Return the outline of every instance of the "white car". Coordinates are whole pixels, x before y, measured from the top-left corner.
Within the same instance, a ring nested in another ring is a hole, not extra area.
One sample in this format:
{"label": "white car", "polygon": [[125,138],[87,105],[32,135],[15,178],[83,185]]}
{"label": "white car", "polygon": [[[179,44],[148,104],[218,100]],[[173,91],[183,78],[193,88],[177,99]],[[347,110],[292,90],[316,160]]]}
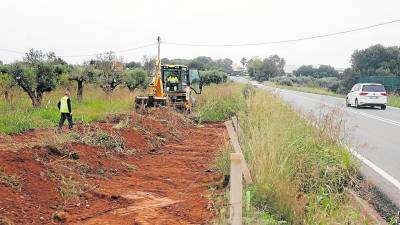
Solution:
{"label": "white car", "polygon": [[260,84],[256,81],[252,81],[251,84],[254,85],[252,86],[256,88],[259,87]]}
{"label": "white car", "polygon": [[363,106],[368,106],[373,107],[378,106],[383,110],[387,109],[386,108],[387,100],[387,93],[383,85],[382,84],[374,83],[359,83],[354,85],[349,94],[347,94],[346,101],[346,106],[351,107],[349,106],[354,106],[357,108],[359,108]]}

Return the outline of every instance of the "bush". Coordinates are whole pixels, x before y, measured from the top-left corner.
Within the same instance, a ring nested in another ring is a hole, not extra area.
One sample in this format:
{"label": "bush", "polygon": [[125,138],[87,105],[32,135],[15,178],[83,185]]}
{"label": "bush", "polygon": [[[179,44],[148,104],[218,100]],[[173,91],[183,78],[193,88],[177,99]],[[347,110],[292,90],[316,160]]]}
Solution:
{"label": "bush", "polygon": [[[270,80],[280,85],[289,86],[293,86],[293,83],[295,83],[298,81],[294,78],[293,80],[293,77],[281,76],[273,78],[270,79]],[[292,81],[295,80],[295,82]]]}
{"label": "bush", "polygon": [[270,80],[280,85],[287,86],[291,86],[314,87],[318,87],[330,90],[331,91],[336,93],[340,87],[341,86],[341,82],[338,78],[334,77],[330,77],[316,78],[308,76],[289,77],[285,76],[279,76],[281,77],[276,77]]}
{"label": "bush", "polygon": [[227,79],[228,75],[224,72],[216,70],[209,70],[207,71],[200,71],[201,81],[204,85],[208,85],[212,83],[217,84],[222,83],[227,81]]}
{"label": "bush", "polygon": [[315,80],[317,85],[320,87],[325,88],[329,88],[329,87],[339,83],[339,82],[338,78],[334,77],[326,77],[318,79]]}

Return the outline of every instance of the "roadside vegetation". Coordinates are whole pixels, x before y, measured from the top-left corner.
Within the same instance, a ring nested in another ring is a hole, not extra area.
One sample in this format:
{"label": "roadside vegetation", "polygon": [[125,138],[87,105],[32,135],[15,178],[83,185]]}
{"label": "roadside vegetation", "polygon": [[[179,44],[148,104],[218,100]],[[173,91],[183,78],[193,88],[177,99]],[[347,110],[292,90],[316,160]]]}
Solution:
{"label": "roadside vegetation", "polygon": [[[214,121],[219,118],[228,119],[234,114],[238,115],[243,132],[240,136],[240,141],[254,181],[254,185],[244,187],[246,191],[251,191],[251,206],[249,211],[245,211],[245,224],[368,224],[370,218],[366,218],[352,202],[347,190],[352,188],[357,170],[357,166],[349,152],[338,143],[340,124],[334,122],[337,112],[333,112],[323,118],[315,118],[311,121],[304,119],[288,105],[275,96],[255,89],[250,86],[245,86],[230,84],[206,87],[204,94],[198,102],[198,112],[207,112],[210,107],[221,107],[218,115],[203,113],[198,114],[202,121]],[[230,148],[223,151],[217,158],[216,164],[219,171],[229,175],[229,154]],[[222,194],[216,201],[219,206],[217,210],[218,215],[217,224],[223,224],[226,219],[226,194]],[[231,102],[239,103],[240,107],[233,108]],[[316,128],[312,123],[317,124],[321,129]]]}
{"label": "roadside vegetation", "polygon": [[[346,94],[342,94],[336,93],[326,88],[324,88],[316,86],[305,86],[289,85],[285,85],[285,83],[279,82],[274,83],[272,82],[268,82],[267,85],[278,88],[292,90],[302,92],[311,93],[330,96],[336,97],[345,98]],[[399,95],[395,93],[389,93],[388,97],[388,101],[387,105],[400,108],[400,95]]]}

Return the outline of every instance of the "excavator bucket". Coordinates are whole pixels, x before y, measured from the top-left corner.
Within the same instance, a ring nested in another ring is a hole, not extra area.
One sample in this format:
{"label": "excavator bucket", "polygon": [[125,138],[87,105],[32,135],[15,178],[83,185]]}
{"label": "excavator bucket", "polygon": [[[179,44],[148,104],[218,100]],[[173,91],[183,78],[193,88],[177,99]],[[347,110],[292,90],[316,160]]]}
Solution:
{"label": "excavator bucket", "polygon": [[167,104],[167,98],[165,97],[156,97],[151,95],[149,96],[137,96],[135,99],[135,108],[136,112],[140,113],[144,111],[146,108],[153,107],[159,107],[166,106]]}

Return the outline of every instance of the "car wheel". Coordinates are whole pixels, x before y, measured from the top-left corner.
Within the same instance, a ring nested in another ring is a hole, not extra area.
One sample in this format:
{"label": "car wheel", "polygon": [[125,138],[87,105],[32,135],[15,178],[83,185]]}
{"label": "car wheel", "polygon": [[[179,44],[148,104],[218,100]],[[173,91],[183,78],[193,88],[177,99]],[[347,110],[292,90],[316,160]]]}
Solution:
{"label": "car wheel", "polygon": [[346,98],[346,106],[349,107],[352,105],[350,104],[348,98]]}
{"label": "car wheel", "polygon": [[358,103],[358,99],[356,99],[355,102],[355,106],[358,110],[360,107]]}
{"label": "car wheel", "polygon": [[386,105],[382,105],[381,108],[381,110],[385,110],[386,109]]}

